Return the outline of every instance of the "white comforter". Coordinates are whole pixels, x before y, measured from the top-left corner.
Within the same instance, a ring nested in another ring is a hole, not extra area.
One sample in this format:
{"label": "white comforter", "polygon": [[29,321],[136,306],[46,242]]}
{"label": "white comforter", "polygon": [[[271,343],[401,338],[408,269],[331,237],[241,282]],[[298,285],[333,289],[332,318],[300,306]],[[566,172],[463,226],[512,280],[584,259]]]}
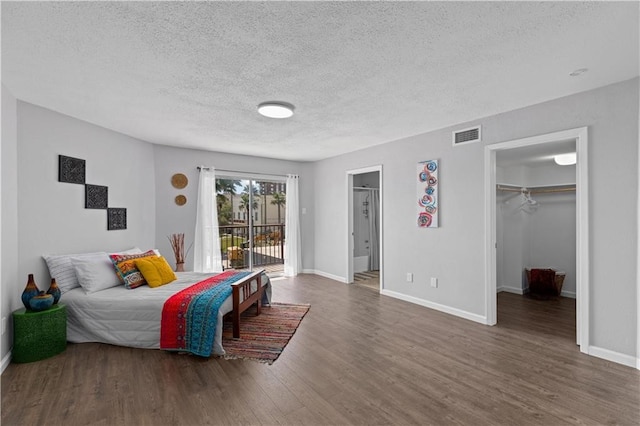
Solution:
{"label": "white comforter", "polygon": [[[118,286],[92,293],[87,293],[81,288],[76,288],[63,294],[59,303],[66,304],[68,317],[67,324],[67,340],[75,343],[98,342],[137,348],[159,348],[162,310],[165,301],[171,296],[187,287],[212,275],[200,273],[186,272],[177,274],[178,279],[172,283],[155,288],[144,286],[131,290]],[[225,355],[222,345],[222,332],[223,316],[233,309],[231,296],[220,306],[213,350],[214,355]],[[270,287],[267,280],[263,280],[263,285],[267,285],[266,293],[270,300]],[[255,291],[256,280],[252,284],[252,292]]]}

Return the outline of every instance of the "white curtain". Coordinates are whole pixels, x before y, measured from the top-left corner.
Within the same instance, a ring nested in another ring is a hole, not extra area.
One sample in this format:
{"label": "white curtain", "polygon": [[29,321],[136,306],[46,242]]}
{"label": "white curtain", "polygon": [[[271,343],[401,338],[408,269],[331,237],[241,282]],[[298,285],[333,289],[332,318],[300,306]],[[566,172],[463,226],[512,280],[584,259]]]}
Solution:
{"label": "white curtain", "polygon": [[370,248],[370,254],[369,258],[370,262],[370,270],[379,270],[379,210],[380,206],[379,195],[379,190],[370,190],[369,222]]}
{"label": "white curtain", "polygon": [[302,268],[301,255],[300,230],[299,215],[299,191],[298,187],[299,175],[287,175],[286,186],[285,238],[284,257],[284,276],[295,276],[299,274]]}
{"label": "white curtain", "polygon": [[195,236],[194,243],[194,271],[209,273],[222,272],[222,262],[220,248],[220,242],[218,228],[217,205],[216,200],[215,169],[202,167],[200,171],[198,193]]}

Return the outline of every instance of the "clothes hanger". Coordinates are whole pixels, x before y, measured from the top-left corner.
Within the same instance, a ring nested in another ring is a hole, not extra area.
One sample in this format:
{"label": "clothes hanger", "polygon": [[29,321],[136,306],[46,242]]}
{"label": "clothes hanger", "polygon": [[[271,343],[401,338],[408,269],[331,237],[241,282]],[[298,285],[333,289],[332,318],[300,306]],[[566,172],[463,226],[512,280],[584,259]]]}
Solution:
{"label": "clothes hanger", "polygon": [[534,211],[539,207],[539,202],[531,198],[531,192],[524,187],[521,192],[523,199],[522,203],[519,207],[519,209],[528,213],[532,213]]}

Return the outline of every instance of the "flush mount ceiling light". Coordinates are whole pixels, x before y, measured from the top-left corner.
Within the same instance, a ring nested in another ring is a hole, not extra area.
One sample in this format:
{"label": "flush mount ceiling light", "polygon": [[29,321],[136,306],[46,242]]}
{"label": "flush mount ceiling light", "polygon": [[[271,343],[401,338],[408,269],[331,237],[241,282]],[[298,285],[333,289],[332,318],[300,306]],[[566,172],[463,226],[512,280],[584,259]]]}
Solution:
{"label": "flush mount ceiling light", "polygon": [[587,72],[588,70],[588,68],[580,68],[582,69],[578,69],[570,73],[569,75],[573,77],[579,76]]}
{"label": "flush mount ceiling light", "polygon": [[258,112],[262,115],[266,117],[273,118],[288,118],[292,116],[294,111],[294,106],[289,103],[277,101],[267,101],[269,102],[264,102],[258,105]]}
{"label": "flush mount ceiling light", "polygon": [[577,160],[577,155],[574,151],[574,153],[569,153],[565,154],[557,155],[554,157],[554,161],[559,165],[572,165],[576,164]]}

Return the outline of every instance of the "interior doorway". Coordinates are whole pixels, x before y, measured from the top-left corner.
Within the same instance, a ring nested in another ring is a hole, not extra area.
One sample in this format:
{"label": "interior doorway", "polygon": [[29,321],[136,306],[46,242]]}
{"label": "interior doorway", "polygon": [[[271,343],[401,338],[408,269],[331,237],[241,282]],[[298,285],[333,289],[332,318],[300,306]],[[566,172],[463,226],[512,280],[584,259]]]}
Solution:
{"label": "interior doorway", "polygon": [[588,181],[587,128],[580,128],[485,146],[485,184],[486,242],[486,274],[485,279],[487,324],[494,326],[497,322],[497,313],[498,249],[497,198],[498,152],[502,156],[517,152],[518,149],[526,149],[530,151],[550,150],[563,144],[574,144],[577,157],[575,179],[575,197],[576,201],[575,216],[576,312],[575,316],[576,330],[576,341],[582,352],[588,353],[589,341],[589,281],[588,266],[589,262],[588,231]]}
{"label": "interior doorway", "polygon": [[544,340],[555,339],[555,344],[573,344],[576,340],[576,164],[569,161],[558,164],[555,160],[556,156],[575,153],[575,139],[498,151],[496,157],[496,206],[497,262],[496,274],[497,286],[497,325],[511,329],[520,328],[530,336],[538,336]]}
{"label": "interior doorway", "polygon": [[347,171],[348,225],[348,238],[347,247],[348,259],[347,282],[374,289],[379,292],[383,289],[382,256],[383,239],[382,224],[382,165]]}

